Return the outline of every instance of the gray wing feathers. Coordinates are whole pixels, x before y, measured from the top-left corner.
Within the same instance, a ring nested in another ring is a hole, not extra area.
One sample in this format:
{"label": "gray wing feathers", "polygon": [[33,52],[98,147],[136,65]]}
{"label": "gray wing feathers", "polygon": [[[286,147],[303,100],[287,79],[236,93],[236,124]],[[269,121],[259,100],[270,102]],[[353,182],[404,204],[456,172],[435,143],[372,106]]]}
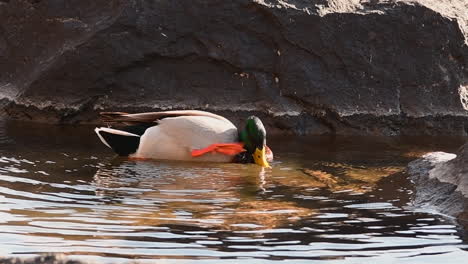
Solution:
{"label": "gray wing feathers", "polygon": [[210,117],[215,119],[229,122],[227,119],[221,116],[208,112],[196,110],[175,110],[177,111],[172,111],[152,112],[131,114],[120,112],[104,112],[100,113],[102,121],[106,123],[123,123],[128,125],[142,123],[152,123],[157,122],[162,119],[169,117],[192,116],[199,116]]}

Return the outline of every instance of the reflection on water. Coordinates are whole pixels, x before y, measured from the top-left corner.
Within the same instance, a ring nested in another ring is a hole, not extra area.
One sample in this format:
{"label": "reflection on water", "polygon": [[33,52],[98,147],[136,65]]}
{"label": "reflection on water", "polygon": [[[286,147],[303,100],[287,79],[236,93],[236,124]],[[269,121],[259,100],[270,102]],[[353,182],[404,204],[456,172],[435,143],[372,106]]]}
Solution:
{"label": "reflection on water", "polygon": [[165,258],[164,263],[186,263],[192,260],[209,263],[227,263],[270,261],[291,259],[309,264],[311,260],[334,260],[339,263],[391,263],[396,260],[411,263],[462,263],[468,254],[465,250],[467,243],[463,241],[464,231],[449,219],[428,213],[415,212],[410,206],[411,185],[404,174],[404,165],[420,153],[432,150],[452,150],[461,143],[457,140],[411,139],[377,139],[320,137],[308,138],[270,138],[277,160],[272,164],[274,169],[263,169],[254,165],[134,161],[115,157],[100,144],[93,134],[91,128],[55,127],[34,124],[0,123],[0,256],[27,256],[47,252],[63,252],[77,259],[105,262],[125,263],[132,259],[150,263],[157,259]]}

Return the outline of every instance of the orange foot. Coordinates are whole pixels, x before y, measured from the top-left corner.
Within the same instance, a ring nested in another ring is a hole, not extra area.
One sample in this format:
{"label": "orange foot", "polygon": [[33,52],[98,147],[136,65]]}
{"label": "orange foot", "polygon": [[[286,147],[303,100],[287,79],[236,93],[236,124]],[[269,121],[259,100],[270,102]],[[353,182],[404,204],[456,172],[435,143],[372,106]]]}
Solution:
{"label": "orange foot", "polygon": [[207,147],[202,149],[194,150],[191,153],[192,157],[196,157],[201,156],[207,153],[221,153],[221,154],[233,156],[245,151],[247,151],[243,148],[244,144],[242,143],[214,143],[216,144],[212,144]]}

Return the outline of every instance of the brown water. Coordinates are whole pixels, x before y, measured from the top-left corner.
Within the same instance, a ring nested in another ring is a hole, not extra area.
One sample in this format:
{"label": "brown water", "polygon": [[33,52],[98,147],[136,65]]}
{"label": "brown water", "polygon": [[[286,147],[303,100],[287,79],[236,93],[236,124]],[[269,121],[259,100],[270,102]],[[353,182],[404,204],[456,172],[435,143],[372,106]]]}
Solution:
{"label": "brown water", "polygon": [[0,122],[0,256],[30,257],[42,253],[64,253],[74,259],[104,263],[153,263],[159,258],[158,263],[265,263],[282,261],[300,263],[463,263],[468,256],[466,234],[452,219],[410,206],[412,187],[403,170],[406,163],[425,152],[434,150],[453,151],[461,144],[461,139],[407,138],[357,138],[307,137],[269,138],[269,144],[277,156],[272,169],[262,169],[254,165],[131,161],[115,157],[95,136],[91,127],[61,127],[32,124]]}

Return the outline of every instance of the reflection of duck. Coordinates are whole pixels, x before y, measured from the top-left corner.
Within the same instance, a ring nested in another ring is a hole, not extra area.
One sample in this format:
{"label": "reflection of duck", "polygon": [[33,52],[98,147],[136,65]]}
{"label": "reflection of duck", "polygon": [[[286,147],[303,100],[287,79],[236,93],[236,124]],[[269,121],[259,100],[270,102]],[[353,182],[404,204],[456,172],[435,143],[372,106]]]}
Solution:
{"label": "reflection of duck", "polygon": [[272,170],[264,170],[256,166],[240,166],[236,164],[206,164],[202,163],[196,166],[189,162],[184,163],[167,161],[159,162],[115,159],[112,163],[101,167],[94,176],[93,184],[97,195],[108,205],[104,213],[107,219],[139,226],[143,228],[162,226],[199,226],[213,230],[233,230],[286,228],[291,224],[315,213],[315,209],[304,207],[293,201],[287,201],[277,197],[272,200],[273,191],[262,192],[261,188],[268,188],[266,183],[259,178],[263,176],[268,179],[273,177]]}
{"label": "reflection of duck", "polygon": [[114,150],[117,154],[134,158],[140,158],[195,161],[230,162],[255,163],[264,167],[269,167],[268,160],[272,160],[273,156],[271,151],[266,145],[266,131],[260,119],[252,115],[247,119],[245,129],[238,133],[237,129],[230,121],[223,117],[212,113],[194,110],[187,110],[183,111],[171,111],[131,114],[116,112],[107,112],[101,113],[104,123],[121,125],[118,129],[101,127],[94,129],[103,143]]}

